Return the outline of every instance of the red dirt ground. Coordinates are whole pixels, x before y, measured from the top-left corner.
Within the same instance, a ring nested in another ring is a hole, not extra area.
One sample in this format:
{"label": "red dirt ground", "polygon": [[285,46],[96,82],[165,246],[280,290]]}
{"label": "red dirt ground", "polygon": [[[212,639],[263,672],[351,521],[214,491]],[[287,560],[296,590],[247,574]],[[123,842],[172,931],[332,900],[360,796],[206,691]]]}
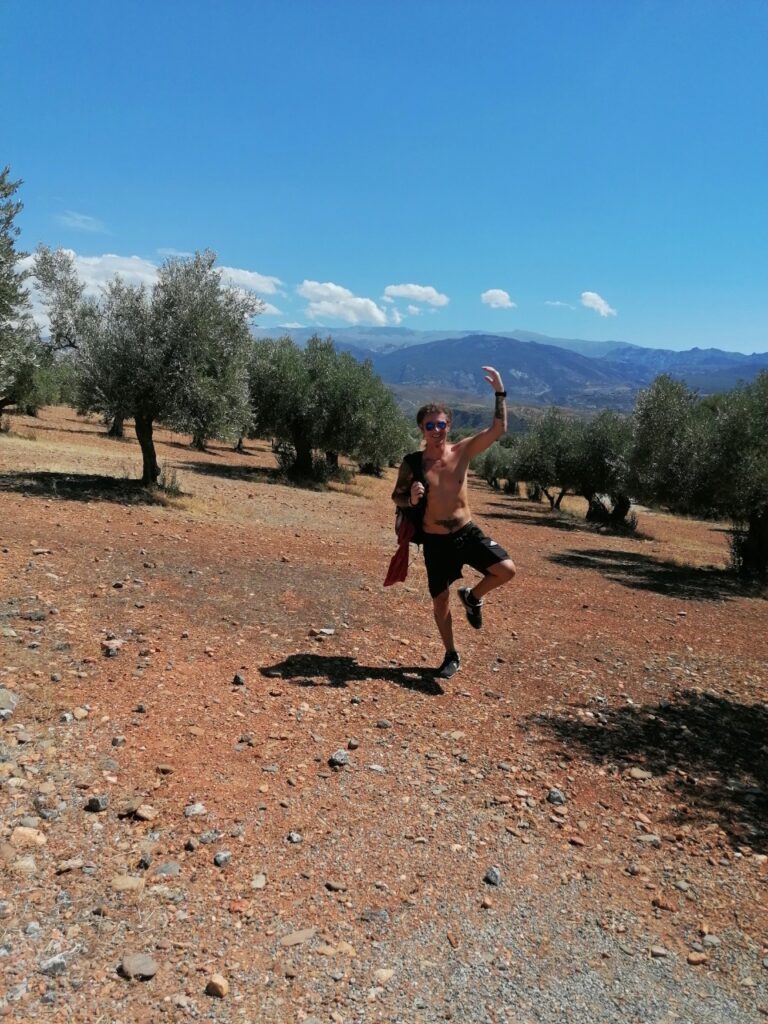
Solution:
{"label": "red dirt ground", "polygon": [[[225,973],[243,1006],[259,1007],[249,977],[256,970],[276,973],[291,1009],[314,1006],[310,982],[283,969],[288,953],[272,948],[284,932],[315,926],[328,944],[369,942],[365,926],[351,925],[351,910],[386,909],[396,927],[404,906],[427,918],[447,890],[463,918],[502,912],[515,893],[482,885],[487,865],[515,866],[519,883],[551,900],[553,887],[586,877],[606,930],[628,917],[683,959],[702,933],[735,930],[758,964],[768,953],[766,792],[768,788],[768,604],[760,594],[739,590],[729,576],[726,526],[640,511],[637,536],[612,536],[586,527],[576,498],[563,516],[471,482],[474,519],[509,551],[519,570],[514,583],[488,597],[483,631],[471,631],[454,602],[454,622],[464,668],[438,693],[425,670],[442,659],[419,555],[414,553],[408,582],[384,591],[381,584],[394,544],[391,490],[395,473],[317,492],[281,485],[268,444],[256,442],[241,455],[215,443],[209,453],[193,453],[182,436],[159,432],[158,461],[176,475],[182,495],[149,505],[120,485],[114,493],[84,484],[78,475],[136,476],[141,463],[136,441],[111,442],[100,425],[64,409],[46,409],[38,419],[11,417],[12,434],[0,438],[0,620],[17,635],[0,637],[0,684],[23,698],[0,732],[23,786],[4,796],[5,884],[12,922],[55,917],[63,945],[85,944],[77,988],[85,1020],[154,1020],[164,996],[198,998],[211,972]],[[45,775],[72,808],[94,794],[108,793],[111,807],[103,816],[70,809],[66,828],[44,820],[35,876],[18,873],[7,841]],[[153,831],[153,866],[172,859],[181,867],[181,880],[146,877],[146,895],[119,896],[109,889],[112,875],[135,869],[136,854]],[[152,983],[131,985],[114,974],[119,951],[128,946],[154,951],[162,966]],[[89,868],[72,883],[87,909],[63,915],[55,908],[56,866],[78,856]],[[748,1006],[756,982],[713,952],[703,966]],[[116,815],[121,801],[139,796],[158,814],[150,823]],[[4,1008],[15,1020],[29,1020],[46,983],[33,980],[28,998]],[[214,828],[224,834],[216,844],[185,851],[186,840]],[[330,769],[327,758],[350,745],[348,768]],[[234,854],[224,872],[211,863],[213,852],[225,847]],[[166,890],[182,884],[187,897],[185,917]],[[123,642],[116,657],[106,657],[102,643],[109,634]],[[554,786],[568,797],[561,809],[545,799]],[[207,816],[184,818],[185,806],[203,802]],[[85,708],[83,720],[61,725],[61,714]],[[264,872],[266,888],[253,889],[253,876]],[[286,844],[291,831],[302,833],[303,844]],[[18,617],[42,608],[44,618]]]}

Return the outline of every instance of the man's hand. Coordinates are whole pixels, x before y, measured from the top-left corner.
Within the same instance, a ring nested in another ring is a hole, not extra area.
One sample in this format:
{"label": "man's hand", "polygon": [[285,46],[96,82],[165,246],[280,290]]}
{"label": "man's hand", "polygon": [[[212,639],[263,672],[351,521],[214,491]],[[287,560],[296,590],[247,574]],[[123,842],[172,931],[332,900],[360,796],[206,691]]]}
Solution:
{"label": "man's hand", "polygon": [[500,375],[495,368],[488,366],[483,366],[482,368],[486,373],[485,379],[495,391],[503,391],[504,389],[503,383]]}
{"label": "man's hand", "polygon": [[423,483],[416,481],[412,483],[410,494],[410,502],[412,506],[417,506],[425,493],[425,488]]}

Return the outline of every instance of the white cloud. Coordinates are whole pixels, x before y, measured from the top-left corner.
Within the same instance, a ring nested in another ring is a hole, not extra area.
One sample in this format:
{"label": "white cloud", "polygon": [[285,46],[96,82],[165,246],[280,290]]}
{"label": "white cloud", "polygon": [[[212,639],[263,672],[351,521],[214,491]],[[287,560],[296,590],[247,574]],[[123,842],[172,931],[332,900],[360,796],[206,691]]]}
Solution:
{"label": "white cloud", "polygon": [[403,316],[399,309],[393,307],[391,311],[391,322],[396,325],[400,325],[402,321]]}
{"label": "white cloud", "polygon": [[263,301],[263,308],[261,311],[262,314],[267,315],[282,315],[282,311],[278,308],[269,302]]}
{"label": "white cloud", "polygon": [[413,284],[388,285],[384,291],[384,300],[398,298],[409,299],[413,301],[435,307],[441,307],[447,305],[450,301],[447,295],[439,292],[433,287]]}
{"label": "white cloud", "polygon": [[254,271],[222,266],[220,270],[222,278],[225,283],[252,291],[260,295],[278,293],[283,283],[280,278],[260,274]]}
{"label": "white cloud", "polygon": [[56,215],[55,219],[59,223],[65,226],[76,230],[94,233],[109,233],[106,225],[99,219],[89,215],[70,210],[66,210],[64,213]]}
{"label": "white cloud", "polygon": [[300,323],[296,322],[289,322],[287,323],[282,323],[278,325],[280,328],[289,329],[301,329],[304,325]]}
{"label": "white cloud", "polygon": [[482,303],[494,309],[511,309],[516,308],[516,304],[512,301],[508,292],[502,289],[495,288],[489,289],[483,292],[480,297]]}
{"label": "white cloud", "polygon": [[420,315],[421,311],[420,307],[416,306],[410,303],[407,307],[407,313],[412,316]]}
{"label": "white cloud", "polygon": [[295,289],[299,295],[308,300],[306,315],[311,320],[342,320],[353,325],[364,323],[385,326],[387,322],[386,312],[369,298],[356,296],[348,289],[331,282],[320,283],[315,281],[306,280]]}
{"label": "white cloud", "polygon": [[587,308],[591,309],[597,312],[600,316],[605,317],[617,315],[617,311],[610,306],[598,293],[590,291],[581,292],[581,304]]}
{"label": "white cloud", "polygon": [[576,307],[566,302],[558,300],[547,300],[543,303],[547,306],[559,308],[565,308],[575,310]]}

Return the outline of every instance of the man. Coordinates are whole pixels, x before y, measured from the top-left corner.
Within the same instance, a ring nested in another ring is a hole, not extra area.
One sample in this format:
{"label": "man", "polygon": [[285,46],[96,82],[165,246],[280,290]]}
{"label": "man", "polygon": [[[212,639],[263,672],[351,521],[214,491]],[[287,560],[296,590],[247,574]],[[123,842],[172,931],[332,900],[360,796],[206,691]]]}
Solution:
{"label": "man", "polygon": [[460,658],[455,645],[449,599],[449,586],[462,576],[462,568],[466,563],[484,575],[473,588],[460,587],[458,593],[470,625],[481,629],[483,600],[487,593],[511,580],[515,574],[515,567],[507,552],[472,523],[468,501],[467,474],[470,460],[489,447],[505,433],[507,424],[506,396],[500,375],[493,367],[483,367],[485,378],[495,392],[494,418],[491,427],[455,443],[449,443],[450,413],[443,405],[427,404],[418,411],[417,420],[425,445],[422,456],[422,481],[417,479],[408,461],[402,461],[392,498],[396,505],[403,508],[424,503],[423,528],[423,549],[435,619],[446,653],[437,673],[440,678],[450,678],[460,669]]}

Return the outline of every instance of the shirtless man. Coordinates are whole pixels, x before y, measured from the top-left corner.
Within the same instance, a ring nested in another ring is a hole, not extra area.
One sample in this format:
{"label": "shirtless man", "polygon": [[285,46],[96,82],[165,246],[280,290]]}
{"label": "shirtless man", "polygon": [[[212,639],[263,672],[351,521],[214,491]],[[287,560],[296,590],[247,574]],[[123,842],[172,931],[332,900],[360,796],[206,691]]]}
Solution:
{"label": "shirtless man", "polygon": [[467,474],[470,460],[489,447],[505,433],[507,425],[506,394],[499,374],[493,367],[483,367],[486,380],[495,392],[494,419],[489,428],[455,443],[447,443],[451,423],[450,412],[441,405],[429,404],[419,410],[416,418],[425,442],[422,465],[426,486],[415,478],[406,460],[401,465],[392,499],[398,507],[416,506],[424,499],[423,550],[435,620],[447,653],[437,673],[440,678],[449,678],[460,669],[460,658],[455,646],[449,600],[449,586],[462,576],[462,568],[466,563],[484,575],[473,588],[461,587],[458,592],[470,625],[477,629],[481,628],[483,599],[488,592],[510,581],[515,576],[515,567],[507,552],[472,523],[468,501]]}

